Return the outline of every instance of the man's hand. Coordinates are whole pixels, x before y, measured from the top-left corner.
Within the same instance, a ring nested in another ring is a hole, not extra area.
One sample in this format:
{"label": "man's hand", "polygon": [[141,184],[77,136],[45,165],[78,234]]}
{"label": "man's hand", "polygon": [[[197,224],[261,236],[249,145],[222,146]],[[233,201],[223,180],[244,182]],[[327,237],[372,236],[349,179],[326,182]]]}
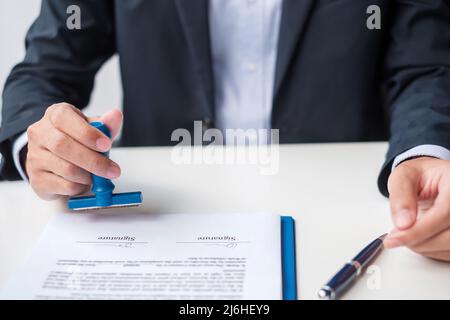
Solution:
{"label": "man's hand", "polygon": [[394,169],[389,179],[388,186],[390,198],[392,216],[395,227],[385,241],[385,247],[390,248],[405,246],[416,252],[428,257],[439,260],[450,261],[450,161],[424,157],[405,161]]}
{"label": "man's hand", "polygon": [[110,179],[117,178],[120,174],[120,169],[117,164],[98,153],[108,151],[111,147],[112,143],[110,139],[98,130],[90,126],[89,122],[95,120],[103,121],[111,131],[113,138],[118,134],[122,123],[122,113],[118,110],[112,110],[100,118],[88,119],[76,108],[69,104],[61,103],[50,106],[42,119],[29,127],[27,131],[28,139],[28,150],[25,165],[31,186],[40,197],[47,200],[55,199],[61,196],[71,196],[84,193],[92,183],[90,173]]}

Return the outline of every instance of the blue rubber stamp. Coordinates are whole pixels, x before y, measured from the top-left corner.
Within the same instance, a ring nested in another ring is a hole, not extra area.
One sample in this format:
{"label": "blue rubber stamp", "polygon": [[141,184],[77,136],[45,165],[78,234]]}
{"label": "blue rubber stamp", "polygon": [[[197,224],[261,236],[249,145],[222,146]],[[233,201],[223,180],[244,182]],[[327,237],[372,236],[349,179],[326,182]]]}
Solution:
{"label": "blue rubber stamp", "polygon": [[[68,200],[68,208],[71,210],[87,210],[108,208],[115,207],[122,207],[137,206],[142,203],[142,192],[135,192],[112,194],[115,187],[111,180],[92,174],[93,185],[92,186],[92,196],[73,197]],[[111,134],[107,126],[100,122],[92,122],[91,125],[99,130],[111,139]],[[109,157],[109,152],[102,153],[105,157]]]}

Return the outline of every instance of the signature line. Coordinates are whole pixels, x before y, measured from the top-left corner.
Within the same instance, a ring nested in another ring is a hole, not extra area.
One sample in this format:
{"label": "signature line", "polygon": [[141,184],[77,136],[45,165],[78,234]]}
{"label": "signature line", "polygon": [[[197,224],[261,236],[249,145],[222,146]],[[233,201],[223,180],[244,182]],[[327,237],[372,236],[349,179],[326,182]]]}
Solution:
{"label": "signature line", "polygon": [[185,241],[180,241],[175,243],[188,243],[205,244],[222,244],[239,243],[251,243],[251,241],[232,241],[228,242],[224,241],[210,242],[192,241],[192,242]]}
{"label": "signature line", "polygon": [[101,243],[101,244],[105,243],[122,244],[126,244],[130,243],[135,244],[147,244],[150,242],[136,242],[128,241],[130,242],[124,241],[76,241],[76,243],[84,243],[88,244],[92,243],[94,244]]}

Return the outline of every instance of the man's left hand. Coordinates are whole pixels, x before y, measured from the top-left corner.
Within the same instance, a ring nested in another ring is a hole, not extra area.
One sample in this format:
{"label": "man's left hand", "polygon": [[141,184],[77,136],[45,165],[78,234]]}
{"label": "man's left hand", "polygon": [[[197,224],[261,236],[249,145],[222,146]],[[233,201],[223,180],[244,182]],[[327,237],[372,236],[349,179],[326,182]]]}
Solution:
{"label": "man's left hand", "polygon": [[385,241],[385,248],[392,248],[405,246],[418,253],[437,260],[450,261],[450,161],[426,157],[422,157],[405,161],[393,170],[388,182],[388,187],[390,195],[391,212],[395,227]]}

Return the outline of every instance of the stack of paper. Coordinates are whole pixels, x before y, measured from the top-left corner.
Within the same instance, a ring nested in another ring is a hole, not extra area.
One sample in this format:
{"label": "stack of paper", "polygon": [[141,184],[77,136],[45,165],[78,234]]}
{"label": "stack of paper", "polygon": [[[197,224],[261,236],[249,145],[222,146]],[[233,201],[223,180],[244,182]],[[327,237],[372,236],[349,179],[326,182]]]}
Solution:
{"label": "stack of paper", "polygon": [[8,299],[282,299],[282,289],[280,216],[271,214],[170,214],[160,215],[136,213],[117,212],[113,214],[98,213],[82,214],[59,214],[51,220],[34,252],[25,265],[19,269],[1,293],[0,297]]}

